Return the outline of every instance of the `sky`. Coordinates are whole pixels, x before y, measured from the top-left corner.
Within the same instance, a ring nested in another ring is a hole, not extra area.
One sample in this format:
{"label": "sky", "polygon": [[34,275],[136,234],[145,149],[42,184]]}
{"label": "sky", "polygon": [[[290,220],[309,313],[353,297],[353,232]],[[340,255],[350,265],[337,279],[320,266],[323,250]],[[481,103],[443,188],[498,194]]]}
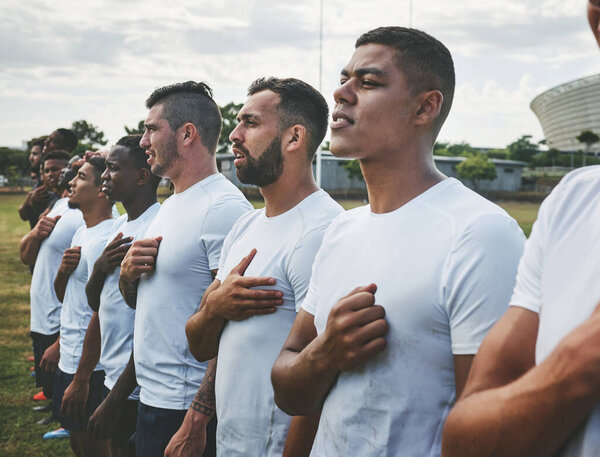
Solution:
{"label": "sky", "polygon": [[24,141],[84,118],[100,128],[112,144],[125,134],[123,125],[134,126],[147,115],[144,101],[156,87],[184,80],[206,81],[213,89],[217,103],[244,102],[248,85],[261,76],[297,77],[320,89],[333,108],[333,91],[338,84],[340,71],[351,57],[356,38],[365,31],[384,25],[413,26],[434,35],[450,49],[455,62],[457,84],[452,110],[440,134],[439,141],[466,142],[478,147],[502,148],[526,133],[539,141],[544,135],[529,105],[534,96],[556,85],[600,72],[600,55],[586,21],[586,0],[413,0],[379,0],[323,0],[322,74],[319,78],[319,21],[320,0],[272,1],[242,0],[85,0],[27,0],[0,0],[0,146],[22,147]]}

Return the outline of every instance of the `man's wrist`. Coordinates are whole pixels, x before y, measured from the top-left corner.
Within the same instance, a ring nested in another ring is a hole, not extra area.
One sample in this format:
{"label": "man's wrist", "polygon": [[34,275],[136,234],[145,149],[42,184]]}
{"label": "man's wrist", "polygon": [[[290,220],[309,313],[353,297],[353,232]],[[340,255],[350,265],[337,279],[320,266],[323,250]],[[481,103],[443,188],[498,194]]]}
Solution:
{"label": "man's wrist", "polygon": [[216,412],[214,408],[203,404],[193,400],[189,408],[194,422],[201,423],[207,423],[215,416]]}

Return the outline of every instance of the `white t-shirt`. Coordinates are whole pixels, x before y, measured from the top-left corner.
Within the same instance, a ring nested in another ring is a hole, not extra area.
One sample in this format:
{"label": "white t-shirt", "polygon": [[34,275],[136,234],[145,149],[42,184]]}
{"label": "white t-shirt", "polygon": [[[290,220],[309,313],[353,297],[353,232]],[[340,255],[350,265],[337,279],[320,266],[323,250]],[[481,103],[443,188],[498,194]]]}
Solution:
{"label": "white t-shirt", "polygon": [[313,316],[318,335],[324,331],[330,311],[337,301],[356,287],[376,283],[375,303],[384,306],[389,327],[386,349],[359,369],[341,373],[325,401],[311,456],[439,456],[441,452],[441,437],[444,421],[455,400],[454,355],[475,354],[486,333],[507,308],[525,238],[517,223],[500,208],[471,191],[454,178],[448,178],[429,189],[395,211],[384,214],[373,214],[367,206],[341,214],[327,230],[314,264],[309,291],[302,307]]}
{"label": "white t-shirt", "polygon": [[226,324],[220,339],[215,390],[218,422],[217,437],[217,448],[220,457],[247,456],[282,456],[291,418],[275,405],[270,376],[271,369],[290,330],[298,309],[307,292],[313,261],[321,243],[324,232],[331,222],[343,210],[324,190],[319,190],[283,214],[273,217],[266,217],[264,208],[246,214],[239,219],[224,242],[217,279],[223,281],[231,271],[252,248],[257,248],[257,253],[245,272],[245,276],[274,277],[277,285],[259,289],[274,289],[283,292],[283,304],[272,314],[252,317],[242,321],[231,321]]}
{"label": "white t-shirt", "polygon": [[[106,278],[100,296],[100,307],[98,312],[101,334],[101,351],[100,362],[105,372],[105,386],[111,390],[129,361],[133,347],[133,337],[135,310],[131,309],[124,301],[119,289],[119,281],[120,267],[116,267]],[[143,238],[148,227],[160,209],[160,203],[155,203],[145,210],[145,212],[135,219],[128,222],[128,214],[124,214],[117,219],[108,238],[107,245],[116,237],[118,233],[122,233],[124,238],[131,236],[135,239]],[[139,394],[137,387],[132,399],[139,399]]]}
{"label": "white t-shirt", "polygon": [[[540,363],[546,359],[564,337],[589,317],[600,300],[600,281],[597,276],[600,271],[600,165],[576,170],[567,175],[542,204],[518,270],[517,284],[510,304],[528,309],[539,314],[539,326],[536,345],[536,363]],[[594,409],[588,420],[569,441],[561,453],[557,454],[563,457],[597,457],[600,452],[600,403]]]}
{"label": "white t-shirt", "polygon": [[145,238],[162,236],[156,262],[156,270],[151,274],[143,274],[139,281],[134,336],[134,355],[137,381],[141,388],[140,401],[149,406],[174,410],[183,410],[189,407],[201,382],[207,363],[200,363],[190,353],[185,332],[185,325],[189,317],[196,312],[205,291],[212,281],[211,271],[218,268],[223,240],[237,219],[252,207],[237,188],[221,174],[213,174],[180,193],[176,193],[166,200],[145,234]]}
{"label": "white t-shirt", "polygon": [[31,320],[30,327],[31,331],[46,335],[51,335],[58,332],[60,328],[60,314],[61,304],[56,295],[54,288],[54,281],[63,256],[64,250],[70,247],[73,236],[79,227],[85,224],[80,210],[68,208],[68,198],[63,198],[56,202],[48,217],[61,216],[51,233],[40,245],[31,281],[30,295],[31,309]]}
{"label": "white t-shirt", "polygon": [[[85,288],[95,262],[98,257],[103,251],[115,220],[111,217],[92,227],[81,226],[74,235],[70,247],[81,246],[81,256],[77,267],[70,275],[66,286],[60,318],[60,355],[59,366],[60,370],[67,374],[75,374],[82,354],[85,335],[93,312],[88,303]],[[98,363],[95,370],[101,370],[102,366]]]}

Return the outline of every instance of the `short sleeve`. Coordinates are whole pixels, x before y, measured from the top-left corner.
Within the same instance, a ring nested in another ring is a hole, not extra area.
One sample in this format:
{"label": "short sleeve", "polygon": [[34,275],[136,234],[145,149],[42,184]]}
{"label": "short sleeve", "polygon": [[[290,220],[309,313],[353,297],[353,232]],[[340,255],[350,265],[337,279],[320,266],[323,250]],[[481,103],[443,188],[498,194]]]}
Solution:
{"label": "short sleeve", "polygon": [[313,265],[316,256],[321,244],[327,225],[325,225],[312,230],[301,238],[295,248],[291,256],[287,266],[287,275],[294,292],[295,304],[296,312],[298,312],[302,303],[304,302],[308,292]]}
{"label": "short sleeve", "polygon": [[446,266],[444,292],[450,328],[453,355],[468,355],[476,353],[481,342],[489,330],[508,308],[509,301],[515,282],[518,263],[522,253],[525,238],[521,230],[513,219],[503,214],[490,214],[480,217],[466,228],[456,241]]}
{"label": "short sleeve", "polygon": [[210,271],[218,268],[223,242],[225,238],[236,221],[239,217],[251,209],[248,202],[240,198],[221,198],[211,206],[206,216],[200,237],[206,251]]}
{"label": "short sleeve", "polygon": [[235,235],[237,223],[229,232],[225,239],[221,250],[217,274],[215,278],[216,279],[222,282],[229,273],[224,271],[224,266],[230,249],[233,241],[236,238]]}

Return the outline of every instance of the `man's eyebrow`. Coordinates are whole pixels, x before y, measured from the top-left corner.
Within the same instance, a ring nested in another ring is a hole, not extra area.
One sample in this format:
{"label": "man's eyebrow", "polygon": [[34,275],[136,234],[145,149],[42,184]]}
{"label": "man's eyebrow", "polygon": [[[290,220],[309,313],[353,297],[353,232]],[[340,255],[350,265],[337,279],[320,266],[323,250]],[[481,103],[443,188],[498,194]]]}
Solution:
{"label": "man's eyebrow", "polygon": [[144,127],[147,128],[152,127],[156,127],[156,125],[154,123],[150,122],[144,122]]}
{"label": "man's eyebrow", "polygon": [[[363,67],[355,70],[354,69],[354,73],[358,76],[373,75],[379,77],[386,78],[388,75],[388,73],[381,69],[376,67]],[[350,76],[349,70],[343,69],[341,72],[341,76],[348,77]]]}
{"label": "man's eyebrow", "polygon": [[253,113],[245,113],[240,116],[238,114],[237,119],[239,121],[244,120],[248,120],[252,119],[254,120],[258,120],[260,119],[258,115]]}

